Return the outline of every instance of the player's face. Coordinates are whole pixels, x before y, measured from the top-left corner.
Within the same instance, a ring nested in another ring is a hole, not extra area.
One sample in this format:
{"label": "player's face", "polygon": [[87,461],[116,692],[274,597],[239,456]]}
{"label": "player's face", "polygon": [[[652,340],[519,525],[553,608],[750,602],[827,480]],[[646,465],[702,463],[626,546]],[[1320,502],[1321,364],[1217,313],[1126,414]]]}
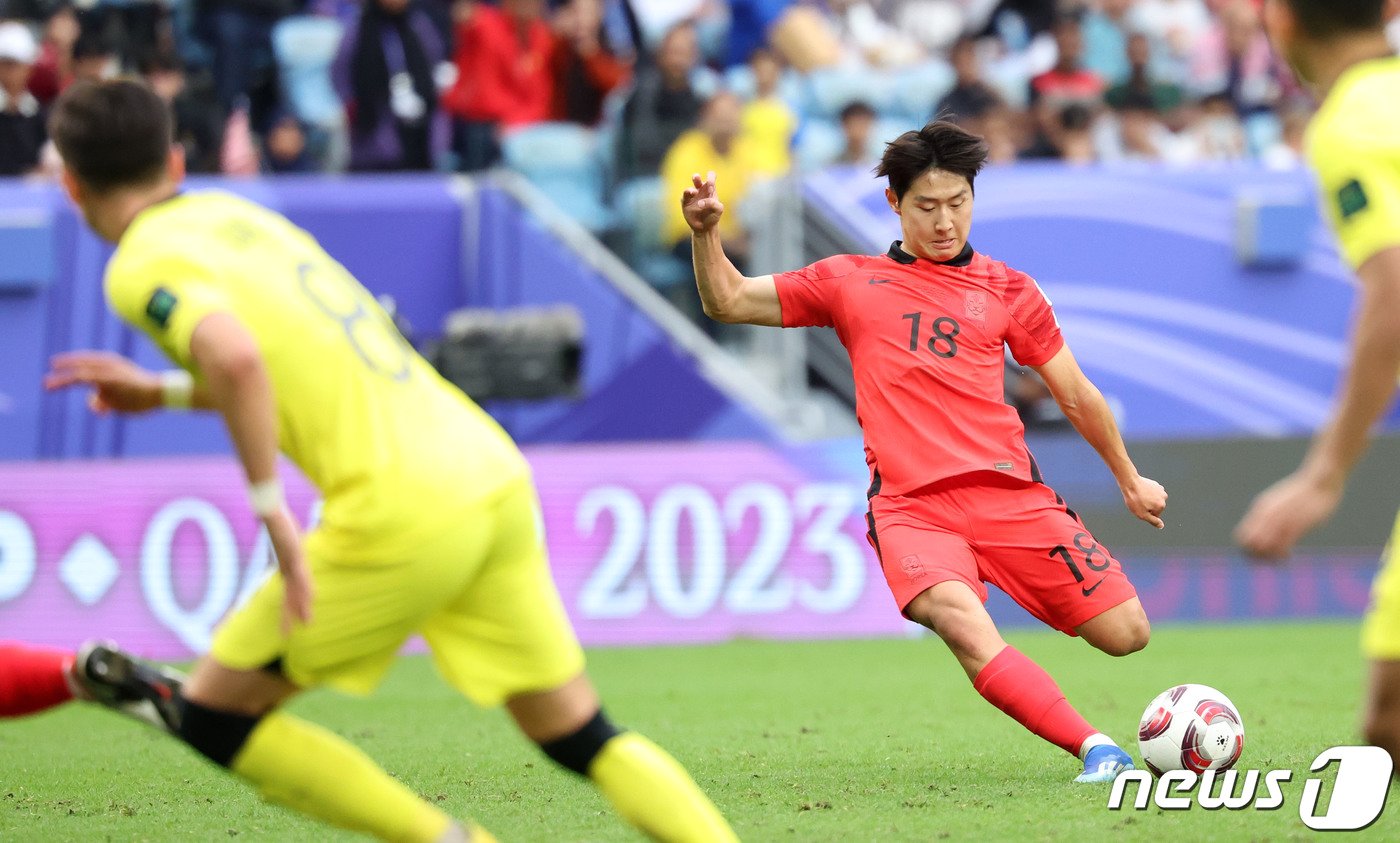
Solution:
{"label": "player's face", "polygon": [[917,178],[899,201],[890,189],[886,191],[889,204],[901,218],[904,250],[915,256],[937,261],[944,261],[956,258],[966,245],[970,232],[973,204],[972,188],[966,177],[938,169],[931,169]]}

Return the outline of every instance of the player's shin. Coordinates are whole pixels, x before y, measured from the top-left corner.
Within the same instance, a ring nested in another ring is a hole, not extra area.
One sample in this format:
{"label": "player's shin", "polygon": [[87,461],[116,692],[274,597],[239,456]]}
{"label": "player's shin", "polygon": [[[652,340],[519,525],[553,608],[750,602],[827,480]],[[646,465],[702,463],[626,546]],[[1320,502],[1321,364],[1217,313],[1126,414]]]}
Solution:
{"label": "player's shin", "polygon": [[[205,756],[253,784],[265,799],[335,825],[377,837],[382,840],[430,843],[449,838],[454,828],[451,818],[387,774],[357,748],[332,733],[313,724],[277,711],[260,718],[218,711],[183,699],[180,737]],[[489,836],[479,834],[470,839],[490,840]]]}
{"label": "player's shin", "polygon": [[1069,703],[1055,681],[1037,664],[1011,646],[1007,646],[990,661],[974,679],[974,688],[987,700],[1035,734],[1077,757],[1087,740],[1099,734]]}
{"label": "player's shin", "polygon": [[0,717],[17,717],[42,711],[72,699],[74,695],[69,679],[69,671],[75,658],[71,652],[10,642],[0,642]]}
{"label": "player's shin", "polygon": [[546,755],[565,768],[589,777],[625,820],[656,840],[705,842],[738,840],[717,809],[674,758],[643,736],[630,732],[620,732],[600,711],[576,733],[540,745]]}

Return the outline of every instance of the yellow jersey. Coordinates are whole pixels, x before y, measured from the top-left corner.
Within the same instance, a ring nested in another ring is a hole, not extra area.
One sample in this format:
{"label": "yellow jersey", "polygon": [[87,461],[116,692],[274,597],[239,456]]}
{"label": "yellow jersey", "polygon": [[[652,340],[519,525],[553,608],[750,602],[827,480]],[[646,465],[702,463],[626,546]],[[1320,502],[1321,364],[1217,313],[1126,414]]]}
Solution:
{"label": "yellow jersey", "polygon": [[1400,56],[1391,56],[1355,64],[1338,79],[1310,125],[1307,140],[1308,154],[1321,185],[1322,201],[1348,263],[1356,269],[1385,248],[1400,245]]}
{"label": "yellow jersey", "polygon": [[692,174],[699,173],[702,177],[714,170],[720,199],[727,206],[718,226],[723,237],[730,237],[741,232],[739,208],[752,183],[761,173],[760,163],[761,157],[752,139],[743,135],[735,138],[727,155],[720,153],[706,134],[698,129],[685,131],[671,146],[662,163],[661,174],[666,195],[662,236],[665,242],[673,245],[689,237],[690,229],[685,220],[680,201],[682,192],[692,186]]}
{"label": "yellow jersey", "polygon": [[225,312],[236,318],[254,337],[275,391],[280,449],[325,496],[322,523],[307,542],[333,559],[390,561],[431,531],[458,518],[469,505],[497,492],[528,472],[523,456],[495,421],[442,377],[404,341],[375,299],[307,233],[277,213],[221,192],[184,193],[142,211],[128,228],[107,268],[104,288],[111,307],[123,320],[147,333],[172,360],[198,377],[190,355],[190,340],[198,323],[210,313]]}
{"label": "yellow jersey", "polygon": [[775,97],[753,100],[746,105],[742,113],[742,135],[752,141],[753,147],[752,165],[757,173],[765,176],[782,177],[791,169],[791,143],[797,127],[797,120],[789,107],[781,100]]}

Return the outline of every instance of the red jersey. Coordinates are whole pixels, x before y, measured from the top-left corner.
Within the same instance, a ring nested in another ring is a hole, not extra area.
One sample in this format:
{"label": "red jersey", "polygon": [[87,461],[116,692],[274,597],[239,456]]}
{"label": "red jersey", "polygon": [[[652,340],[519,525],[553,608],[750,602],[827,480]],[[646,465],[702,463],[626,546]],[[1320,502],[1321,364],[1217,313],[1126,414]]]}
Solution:
{"label": "red jersey", "polygon": [[854,372],[858,420],[864,433],[866,457],[872,473],[872,494],[904,495],[941,480],[977,471],[994,471],[1027,480],[1041,480],[1024,441],[1024,428],[1015,410],[1004,402],[1004,349],[1008,346],[1018,363],[1034,367],[1048,362],[1065,345],[1050,303],[1033,279],[967,247],[955,260],[940,263],[913,257],[897,241],[884,256],[837,255],[797,271],[774,275],[784,327],[832,326],[849,354]]}

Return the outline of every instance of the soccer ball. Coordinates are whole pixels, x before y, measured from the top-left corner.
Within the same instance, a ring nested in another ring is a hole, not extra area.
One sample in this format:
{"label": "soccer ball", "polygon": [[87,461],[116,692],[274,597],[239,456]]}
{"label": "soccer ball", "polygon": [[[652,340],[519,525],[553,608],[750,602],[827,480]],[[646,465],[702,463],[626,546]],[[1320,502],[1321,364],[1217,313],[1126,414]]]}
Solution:
{"label": "soccer ball", "polygon": [[1170,770],[1190,770],[1199,774],[1209,770],[1227,770],[1238,761],[1244,745],[1244,727],[1237,709],[1225,695],[1212,687],[1196,684],[1182,684],[1163,692],[1149,704],[1141,719],[1139,729],[1139,748],[1146,766],[1158,777]]}

